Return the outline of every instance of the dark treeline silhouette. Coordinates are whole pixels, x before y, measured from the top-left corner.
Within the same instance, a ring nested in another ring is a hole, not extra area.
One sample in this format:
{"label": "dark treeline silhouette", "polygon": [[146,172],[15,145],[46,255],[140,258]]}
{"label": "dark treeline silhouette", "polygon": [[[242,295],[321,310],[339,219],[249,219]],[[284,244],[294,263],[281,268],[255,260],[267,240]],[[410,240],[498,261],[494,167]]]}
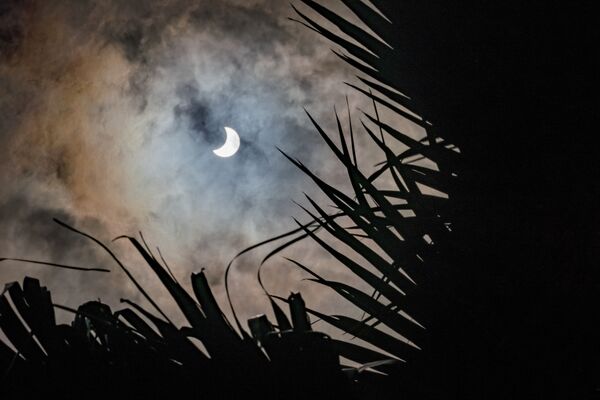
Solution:
{"label": "dark treeline silhouette", "polygon": [[[56,324],[51,294],[36,279],[25,278],[22,286],[14,282],[0,298],[0,327],[20,353],[16,354],[0,341],[0,366],[3,372],[0,391],[4,398],[34,398],[43,397],[74,398],[175,398],[179,397],[206,398],[249,398],[261,392],[270,398],[342,397],[352,399],[365,388],[360,379],[350,378],[359,371],[341,371],[335,341],[323,334],[311,331],[310,326],[299,321],[308,321],[302,298],[297,294],[290,296],[291,323],[280,309],[277,330],[264,316],[250,321],[251,336],[246,333],[240,337],[224,317],[212,294],[203,272],[191,276],[195,298],[190,297],[157,261],[144,251],[149,263],[185,314],[192,327],[177,328],[166,316],[160,317],[127,300],[122,301],[130,306],[113,312],[108,305],[95,301],[86,302],[75,310],[59,306],[74,313],[75,317],[71,324]],[[191,342],[192,337],[203,343],[206,351],[202,351]]]}

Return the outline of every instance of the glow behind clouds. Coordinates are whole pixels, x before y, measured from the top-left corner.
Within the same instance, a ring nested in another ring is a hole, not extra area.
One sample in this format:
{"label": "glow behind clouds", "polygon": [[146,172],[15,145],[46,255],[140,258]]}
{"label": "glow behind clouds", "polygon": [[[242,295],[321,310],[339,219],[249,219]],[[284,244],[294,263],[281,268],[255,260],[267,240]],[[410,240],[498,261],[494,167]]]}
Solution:
{"label": "glow behind clouds", "polygon": [[[0,26],[8,33],[0,43],[0,202],[0,256],[27,257],[81,265],[109,265],[114,271],[109,275],[87,275],[16,264],[0,264],[1,281],[20,280],[26,275],[40,277],[52,290],[57,302],[73,305],[98,297],[112,304],[120,297],[140,298],[118,270],[96,248],[53,225],[51,218],[58,217],[107,241],[121,234],[135,235],[140,229],[153,245],[158,245],[178,276],[186,283],[190,273],[204,266],[221,298],[223,268],[235,253],[249,245],[292,227],[290,216],[299,214],[291,200],[312,189],[309,181],[277,152],[275,145],[302,159],[333,183],[344,177],[315,133],[301,107],[305,107],[327,127],[332,126],[333,104],[344,107],[347,92],[354,107],[360,105],[342,82],[354,77],[315,34],[286,18],[293,13],[288,3],[274,0],[246,1],[99,1],[30,1],[6,3]],[[255,280],[256,260],[241,261],[231,283],[242,314],[248,315],[268,309]],[[240,148],[234,158],[218,159],[211,151],[223,143],[223,126],[234,126],[242,135]],[[120,242],[113,244],[143,283],[163,299],[155,280]],[[287,267],[270,274],[270,287],[286,294],[301,278]],[[318,252],[309,247],[302,254]],[[318,299],[331,306],[321,294]]]}

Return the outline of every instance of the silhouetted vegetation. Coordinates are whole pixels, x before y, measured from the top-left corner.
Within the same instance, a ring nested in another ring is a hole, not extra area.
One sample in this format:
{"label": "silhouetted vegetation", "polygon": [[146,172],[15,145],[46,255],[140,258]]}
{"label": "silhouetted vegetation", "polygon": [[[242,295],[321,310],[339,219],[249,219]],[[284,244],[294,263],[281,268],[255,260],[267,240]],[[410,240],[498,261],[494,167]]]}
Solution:
{"label": "silhouetted vegetation", "polygon": [[[280,309],[277,327],[273,326],[264,316],[249,321],[252,336],[239,326],[239,334],[224,316],[211,291],[203,271],[191,276],[194,297],[187,293],[156,258],[134,238],[127,238],[139,252],[173,298],[187,319],[189,326],[177,327],[151,298],[141,289],[155,309],[156,314],[127,299],[120,300],[128,306],[113,312],[109,306],[98,301],[87,302],[75,310],[53,303],[49,291],[35,279],[25,277],[23,284],[11,283],[0,297],[0,326],[17,351],[1,343],[0,358],[3,374],[0,389],[2,394],[28,398],[51,395],[98,398],[108,396],[141,398],[185,395],[237,398],[263,389],[273,398],[300,398],[327,393],[349,394],[350,382],[339,367],[333,341],[327,336],[310,330],[300,295],[290,296],[291,323]],[[76,316],[70,325],[56,323],[54,307],[71,312]],[[124,265],[115,257],[115,261],[139,287]],[[204,352],[190,340],[197,339],[204,345]],[[58,221],[70,230],[80,232]]]}

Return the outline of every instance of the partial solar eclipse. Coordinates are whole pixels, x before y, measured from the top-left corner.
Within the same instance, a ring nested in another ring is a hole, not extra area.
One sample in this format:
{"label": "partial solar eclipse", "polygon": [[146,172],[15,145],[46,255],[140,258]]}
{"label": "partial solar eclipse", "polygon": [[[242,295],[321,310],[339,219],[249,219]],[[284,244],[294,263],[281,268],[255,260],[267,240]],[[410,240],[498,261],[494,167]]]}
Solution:
{"label": "partial solar eclipse", "polygon": [[224,127],[226,134],[226,139],[223,145],[218,148],[213,150],[214,154],[220,157],[230,157],[234,155],[238,150],[240,146],[240,140],[239,136],[235,130],[229,127]]}

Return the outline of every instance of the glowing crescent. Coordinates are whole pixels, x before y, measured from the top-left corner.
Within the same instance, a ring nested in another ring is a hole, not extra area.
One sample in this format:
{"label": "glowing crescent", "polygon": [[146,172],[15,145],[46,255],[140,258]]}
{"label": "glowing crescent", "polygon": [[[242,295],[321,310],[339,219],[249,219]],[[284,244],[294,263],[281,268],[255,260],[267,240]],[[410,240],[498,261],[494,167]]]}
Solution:
{"label": "glowing crescent", "polygon": [[220,157],[229,157],[235,154],[238,150],[240,146],[240,140],[239,136],[235,130],[229,127],[224,127],[226,134],[226,138],[225,142],[222,146],[218,148],[213,150],[214,154]]}

